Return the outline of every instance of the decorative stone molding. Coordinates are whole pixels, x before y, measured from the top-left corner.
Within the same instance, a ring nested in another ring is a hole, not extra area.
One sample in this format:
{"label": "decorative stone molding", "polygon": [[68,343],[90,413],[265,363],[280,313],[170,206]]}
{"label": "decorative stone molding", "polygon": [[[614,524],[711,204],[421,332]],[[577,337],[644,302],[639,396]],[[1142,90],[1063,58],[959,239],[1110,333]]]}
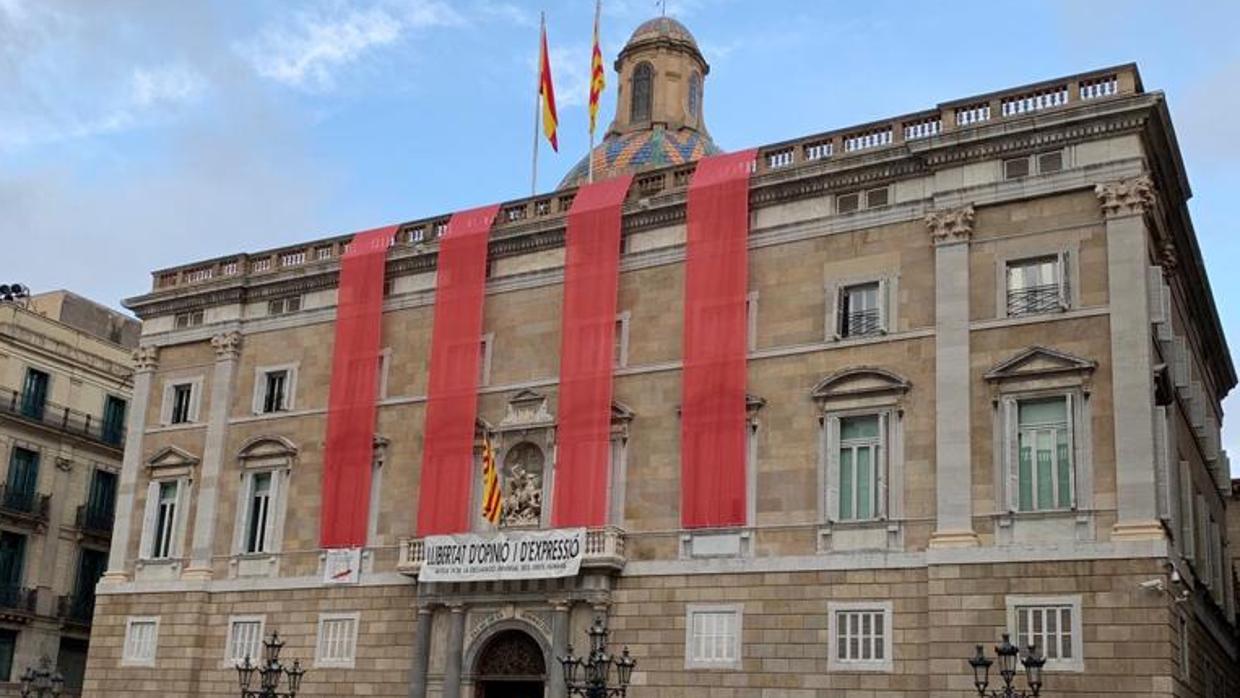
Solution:
{"label": "decorative stone molding", "polygon": [[158,362],[159,348],[155,346],[140,346],[132,354],[135,372],[152,372],[156,370],[158,366]]}
{"label": "decorative stone molding", "polygon": [[215,351],[217,361],[236,359],[240,353],[242,340],[242,336],[240,332],[234,330],[215,335],[211,339],[211,344]]}
{"label": "decorative stone molding", "polygon": [[1095,186],[1095,192],[1100,202],[1104,215],[1108,217],[1138,214],[1142,214],[1150,210],[1156,201],[1156,196],[1153,182],[1149,175],[1145,174],[1133,178],[1101,183]]}
{"label": "decorative stone molding", "polygon": [[1179,267],[1179,257],[1172,243],[1168,242],[1162,246],[1159,258],[1159,263],[1163,270],[1164,276],[1168,278],[1173,277],[1176,273]]}
{"label": "decorative stone molding", "polygon": [[971,237],[975,215],[975,210],[972,204],[957,208],[933,211],[925,216],[925,221],[930,231],[932,243],[938,245],[967,242]]}

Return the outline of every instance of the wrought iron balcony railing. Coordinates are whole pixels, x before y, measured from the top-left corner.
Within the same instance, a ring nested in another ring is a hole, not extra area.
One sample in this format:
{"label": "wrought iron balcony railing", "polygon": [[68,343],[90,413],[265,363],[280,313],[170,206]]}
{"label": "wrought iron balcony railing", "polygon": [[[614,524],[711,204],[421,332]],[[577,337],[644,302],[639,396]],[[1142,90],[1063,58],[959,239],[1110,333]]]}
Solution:
{"label": "wrought iron balcony railing", "polygon": [[852,311],[845,317],[843,337],[860,337],[880,334],[883,330],[879,309]]}
{"label": "wrought iron balcony railing", "polygon": [[1058,312],[1063,309],[1062,290],[1058,284],[1046,284],[1018,289],[1009,289],[1007,293],[1007,315],[1014,316]]}
{"label": "wrought iron balcony railing", "polygon": [[50,495],[40,494],[30,489],[13,489],[6,483],[0,483],[0,512],[45,522],[49,519]]}
{"label": "wrought iron balcony railing", "polygon": [[78,624],[91,625],[95,606],[95,597],[92,593],[87,595],[63,595],[58,597],[57,614],[60,619]]}
{"label": "wrought iron balcony railing", "polygon": [[0,585],[0,609],[31,614],[36,612],[37,590],[13,585]]}
{"label": "wrought iron balcony railing", "polygon": [[37,423],[42,426],[89,439],[111,447],[122,448],[125,440],[125,430],[123,424],[106,421],[100,416],[87,413],[41,399],[29,393],[7,388],[0,390],[0,413]]}
{"label": "wrought iron balcony railing", "polygon": [[114,510],[82,505],[77,508],[75,523],[78,529],[85,533],[110,538],[114,522]]}

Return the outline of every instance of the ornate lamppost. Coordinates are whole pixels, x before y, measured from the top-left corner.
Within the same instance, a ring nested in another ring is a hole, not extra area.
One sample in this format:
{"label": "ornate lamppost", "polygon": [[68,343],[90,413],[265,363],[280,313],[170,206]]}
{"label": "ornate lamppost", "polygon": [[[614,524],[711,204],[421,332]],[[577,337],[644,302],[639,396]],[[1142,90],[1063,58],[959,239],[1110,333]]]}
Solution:
{"label": "ornate lamppost", "polygon": [[[236,665],[241,692],[241,698],[295,698],[305,672],[301,667],[299,660],[294,660],[291,667],[284,667],[279,660],[279,655],[285,644],[279,637],[277,632],[273,631],[263,642],[264,649],[261,663],[254,665],[248,655]],[[282,692],[279,689],[282,678],[286,679],[286,690]],[[259,681],[257,688],[251,688],[251,684],[256,675]]]}
{"label": "ornate lamppost", "polygon": [[[987,693],[989,681],[988,672],[994,661],[985,656],[982,645],[976,645],[976,654],[968,660],[974,672],[974,683],[980,698],[1038,698],[1043,684],[1042,671],[1046,658],[1037,654],[1035,645],[1030,644],[1023,657],[1019,648],[1009,642],[1009,634],[1004,633],[1000,644],[994,648],[996,652],[1000,676],[1003,682],[1003,686]],[[1028,690],[1018,690],[1012,685],[1018,670],[1018,660],[1024,666]]]}
{"label": "ornate lamppost", "polygon": [[54,669],[49,656],[45,655],[39,660],[38,668],[27,667],[25,671],[19,677],[22,698],[59,698],[64,687],[65,680],[58,670]]}
{"label": "ornate lamppost", "polygon": [[627,645],[619,657],[614,657],[607,652],[607,638],[610,633],[599,616],[588,631],[590,642],[590,653],[585,659],[575,656],[571,644],[567,649],[567,655],[559,658],[563,668],[565,685],[569,696],[580,696],[584,698],[603,698],[622,697],[626,695],[636,661],[631,657]]}

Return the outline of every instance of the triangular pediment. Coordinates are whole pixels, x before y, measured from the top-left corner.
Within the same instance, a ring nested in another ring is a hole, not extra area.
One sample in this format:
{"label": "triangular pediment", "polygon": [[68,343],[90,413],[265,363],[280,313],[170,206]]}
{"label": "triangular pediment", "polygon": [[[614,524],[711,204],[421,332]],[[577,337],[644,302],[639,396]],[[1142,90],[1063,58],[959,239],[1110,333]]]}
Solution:
{"label": "triangular pediment", "polygon": [[504,418],[500,423],[500,428],[507,428],[515,426],[528,426],[549,424],[554,420],[549,411],[548,401],[545,395],[529,389],[522,389],[513,395],[508,401]]}
{"label": "triangular pediment", "polygon": [[1096,362],[1067,353],[1040,346],[1032,346],[993,367],[986,373],[985,378],[991,381],[999,381],[1016,378],[1024,378],[1067,373],[1090,373],[1097,367]]}
{"label": "triangular pediment", "polygon": [[910,382],[901,376],[888,370],[875,367],[851,367],[832,374],[818,383],[811,392],[811,397],[817,400],[885,394],[901,394],[908,391],[911,386]]}
{"label": "triangular pediment", "polygon": [[193,467],[199,462],[199,458],[175,446],[169,446],[160,450],[148,460],[148,467],[153,469]]}

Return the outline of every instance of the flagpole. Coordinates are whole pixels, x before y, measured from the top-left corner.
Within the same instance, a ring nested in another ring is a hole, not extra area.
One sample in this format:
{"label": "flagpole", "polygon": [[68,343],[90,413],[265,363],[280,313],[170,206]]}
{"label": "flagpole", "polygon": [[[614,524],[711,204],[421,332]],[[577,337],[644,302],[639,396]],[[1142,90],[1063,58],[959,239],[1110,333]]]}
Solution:
{"label": "flagpole", "polygon": [[[593,183],[594,179],[594,161],[593,154],[595,142],[595,129],[594,116],[591,115],[589,138],[589,147],[587,155],[588,165],[588,183]],[[594,18],[593,35],[593,40],[596,46],[599,40],[598,33],[601,8],[601,0],[596,0],[596,9]],[[591,67],[591,73],[589,85],[590,94],[593,95],[593,48],[592,46]],[[588,109],[593,108],[588,105]]]}
{"label": "flagpole", "polygon": [[540,12],[540,30],[538,40],[538,58],[536,66],[536,82],[534,119],[532,169],[531,182],[531,196],[537,196],[537,177],[538,165],[539,133],[541,122],[541,89],[542,85],[541,76],[543,61],[543,37],[545,33],[545,12]]}

